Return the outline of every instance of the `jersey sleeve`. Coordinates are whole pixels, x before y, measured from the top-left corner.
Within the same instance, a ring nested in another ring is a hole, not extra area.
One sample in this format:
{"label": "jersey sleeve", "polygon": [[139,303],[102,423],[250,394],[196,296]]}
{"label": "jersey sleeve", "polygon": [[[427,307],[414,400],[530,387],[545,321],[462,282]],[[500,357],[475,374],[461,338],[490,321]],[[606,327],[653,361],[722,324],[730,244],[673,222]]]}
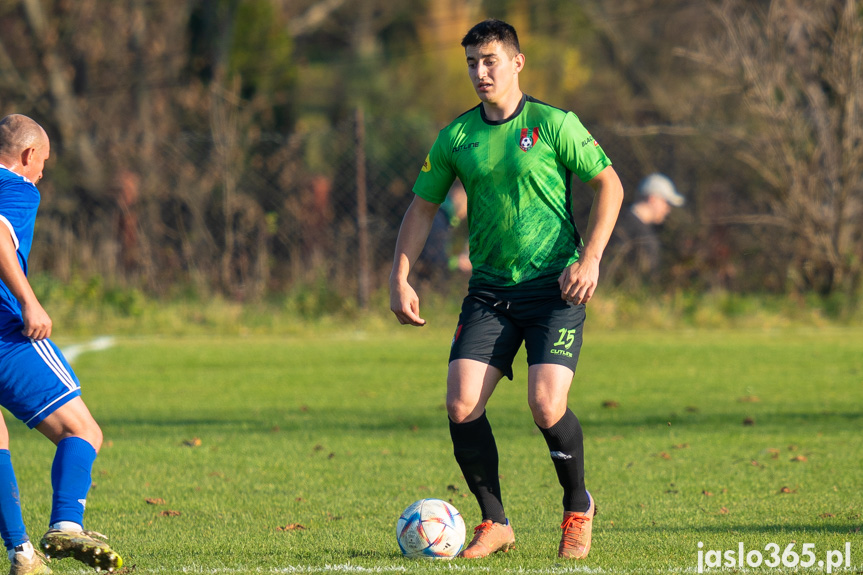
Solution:
{"label": "jersey sleeve", "polygon": [[34,186],[23,183],[9,183],[2,187],[2,193],[0,193],[0,222],[11,234],[16,250],[20,248],[20,243],[27,240],[28,230],[32,230],[36,211],[39,205],[39,195]]}
{"label": "jersey sleeve", "polygon": [[454,181],[456,176],[451,159],[451,152],[452,148],[445,133],[441,132],[435,141],[424,163],[413,188],[413,192],[419,197],[432,203],[441,204],[446,198],[449,190]]}
{"label": "jersey sleeve", "polygon": [[563,165],[578,176],[582,182],[587,182],[592,179],[604,169],[611,165],[611,161],[606,155],[598,143],[582,124],[574,113],[567,112],[558,132],[558,154]]}

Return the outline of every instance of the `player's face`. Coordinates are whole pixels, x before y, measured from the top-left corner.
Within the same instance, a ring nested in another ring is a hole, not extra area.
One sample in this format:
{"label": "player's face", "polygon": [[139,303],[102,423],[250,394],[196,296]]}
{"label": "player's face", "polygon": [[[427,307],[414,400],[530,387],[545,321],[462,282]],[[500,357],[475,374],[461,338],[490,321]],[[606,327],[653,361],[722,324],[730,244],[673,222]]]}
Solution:
{"label": "player's face", "polygon": [[506,97],[512,94],[513,89],[518,90],[518,74],[524,66],[524,54],[518,54],[512,57],[508,54],[500,42],[495,41],[490,43],[478,46],[467,46],[465,50],[469,75],[475,90],[480,100],[486,103],[495,104],[505,101]]}

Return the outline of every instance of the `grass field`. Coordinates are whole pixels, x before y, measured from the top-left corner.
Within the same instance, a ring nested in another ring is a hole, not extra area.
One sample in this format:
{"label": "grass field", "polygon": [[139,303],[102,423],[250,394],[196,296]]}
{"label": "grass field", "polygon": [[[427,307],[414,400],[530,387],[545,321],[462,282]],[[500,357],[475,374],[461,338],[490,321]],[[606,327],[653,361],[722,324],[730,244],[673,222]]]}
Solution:
{"label": "grass field", "polygon": [[[501,452],[504,502],[518,538],[516,550],[476,562],[410,562],[400,557],[393,534],[401,509],[423,496],[451,499],[472,527],[481,519],[453,458],[443,403],[445,370],[451,326],[414,329],[395,326],[367,331],[326,329],[294,337],[119,338],[111,349],[81,355],[73,366],[84,383],[85,398],[103,428],[106,442],[94,469],[94,485],[88,501],[87,527],[107,534],[137,573],[315,573],[319,572],[638,573],[696,572],[699,540],[706,550],[764,549],[765,545],[813,544],[817,560],[850,542],[852,572],[863,572],[863,329],[846,328],[757,331],[594,332],[589,328],[570,402],[586,433],[587,483],[600,508],[590,558],[577,564],[557,561],[560,490],[544,443],[531,420],[526,403],[524,358],[517,358],[515,382],[502,381],[488,409]],[[32,537],[40,536],[49,511],[51,444],[7,415],[25,515]],[[51,564],[56,573],[82,572],[77,563],[68,560]],[[781,572],[764,566],[743,572]]]}

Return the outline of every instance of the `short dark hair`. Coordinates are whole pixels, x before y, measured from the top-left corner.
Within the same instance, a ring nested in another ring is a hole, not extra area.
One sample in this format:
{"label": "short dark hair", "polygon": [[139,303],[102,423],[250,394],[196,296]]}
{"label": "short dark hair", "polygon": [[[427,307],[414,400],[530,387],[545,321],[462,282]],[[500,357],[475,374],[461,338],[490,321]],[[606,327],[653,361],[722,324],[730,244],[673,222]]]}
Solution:
{"label": "short dark hair", "polygon": [[466,48],[469,46],[479,46],[494,42],[500,42],[509,55],[513,57],[521,52],[518,37],[516,31],[513,26],[503,21],[495,19],[486,19],[472,27],[464,37],[461,42],[462,47]]}

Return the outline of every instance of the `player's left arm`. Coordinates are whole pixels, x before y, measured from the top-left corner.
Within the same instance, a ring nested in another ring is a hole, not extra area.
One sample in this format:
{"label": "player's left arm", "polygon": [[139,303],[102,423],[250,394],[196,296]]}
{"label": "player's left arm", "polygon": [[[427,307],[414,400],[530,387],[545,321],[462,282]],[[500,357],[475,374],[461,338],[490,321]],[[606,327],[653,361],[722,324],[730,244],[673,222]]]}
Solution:
{"label": "player's left arm", "polygon": [[592,298],[598,284],[600,260],[614,228],[623,199],[623,187],[615,170],[609,165],[588,182],[595,192],[586,232],[584,248],[578,260],[564,270],[558,281],[563,299],[577,304],[586,303]]}
{"label": "player's left arm", "polygon": [[41,305],[34,293],[30,284],[19,263],[15,244],[11,235],[4,225],[0,223],[0,279],[17,299],[21,307],[24,326],[23,335],[34,340],[41,340],[50,337],[52,329],[52,321]]}

